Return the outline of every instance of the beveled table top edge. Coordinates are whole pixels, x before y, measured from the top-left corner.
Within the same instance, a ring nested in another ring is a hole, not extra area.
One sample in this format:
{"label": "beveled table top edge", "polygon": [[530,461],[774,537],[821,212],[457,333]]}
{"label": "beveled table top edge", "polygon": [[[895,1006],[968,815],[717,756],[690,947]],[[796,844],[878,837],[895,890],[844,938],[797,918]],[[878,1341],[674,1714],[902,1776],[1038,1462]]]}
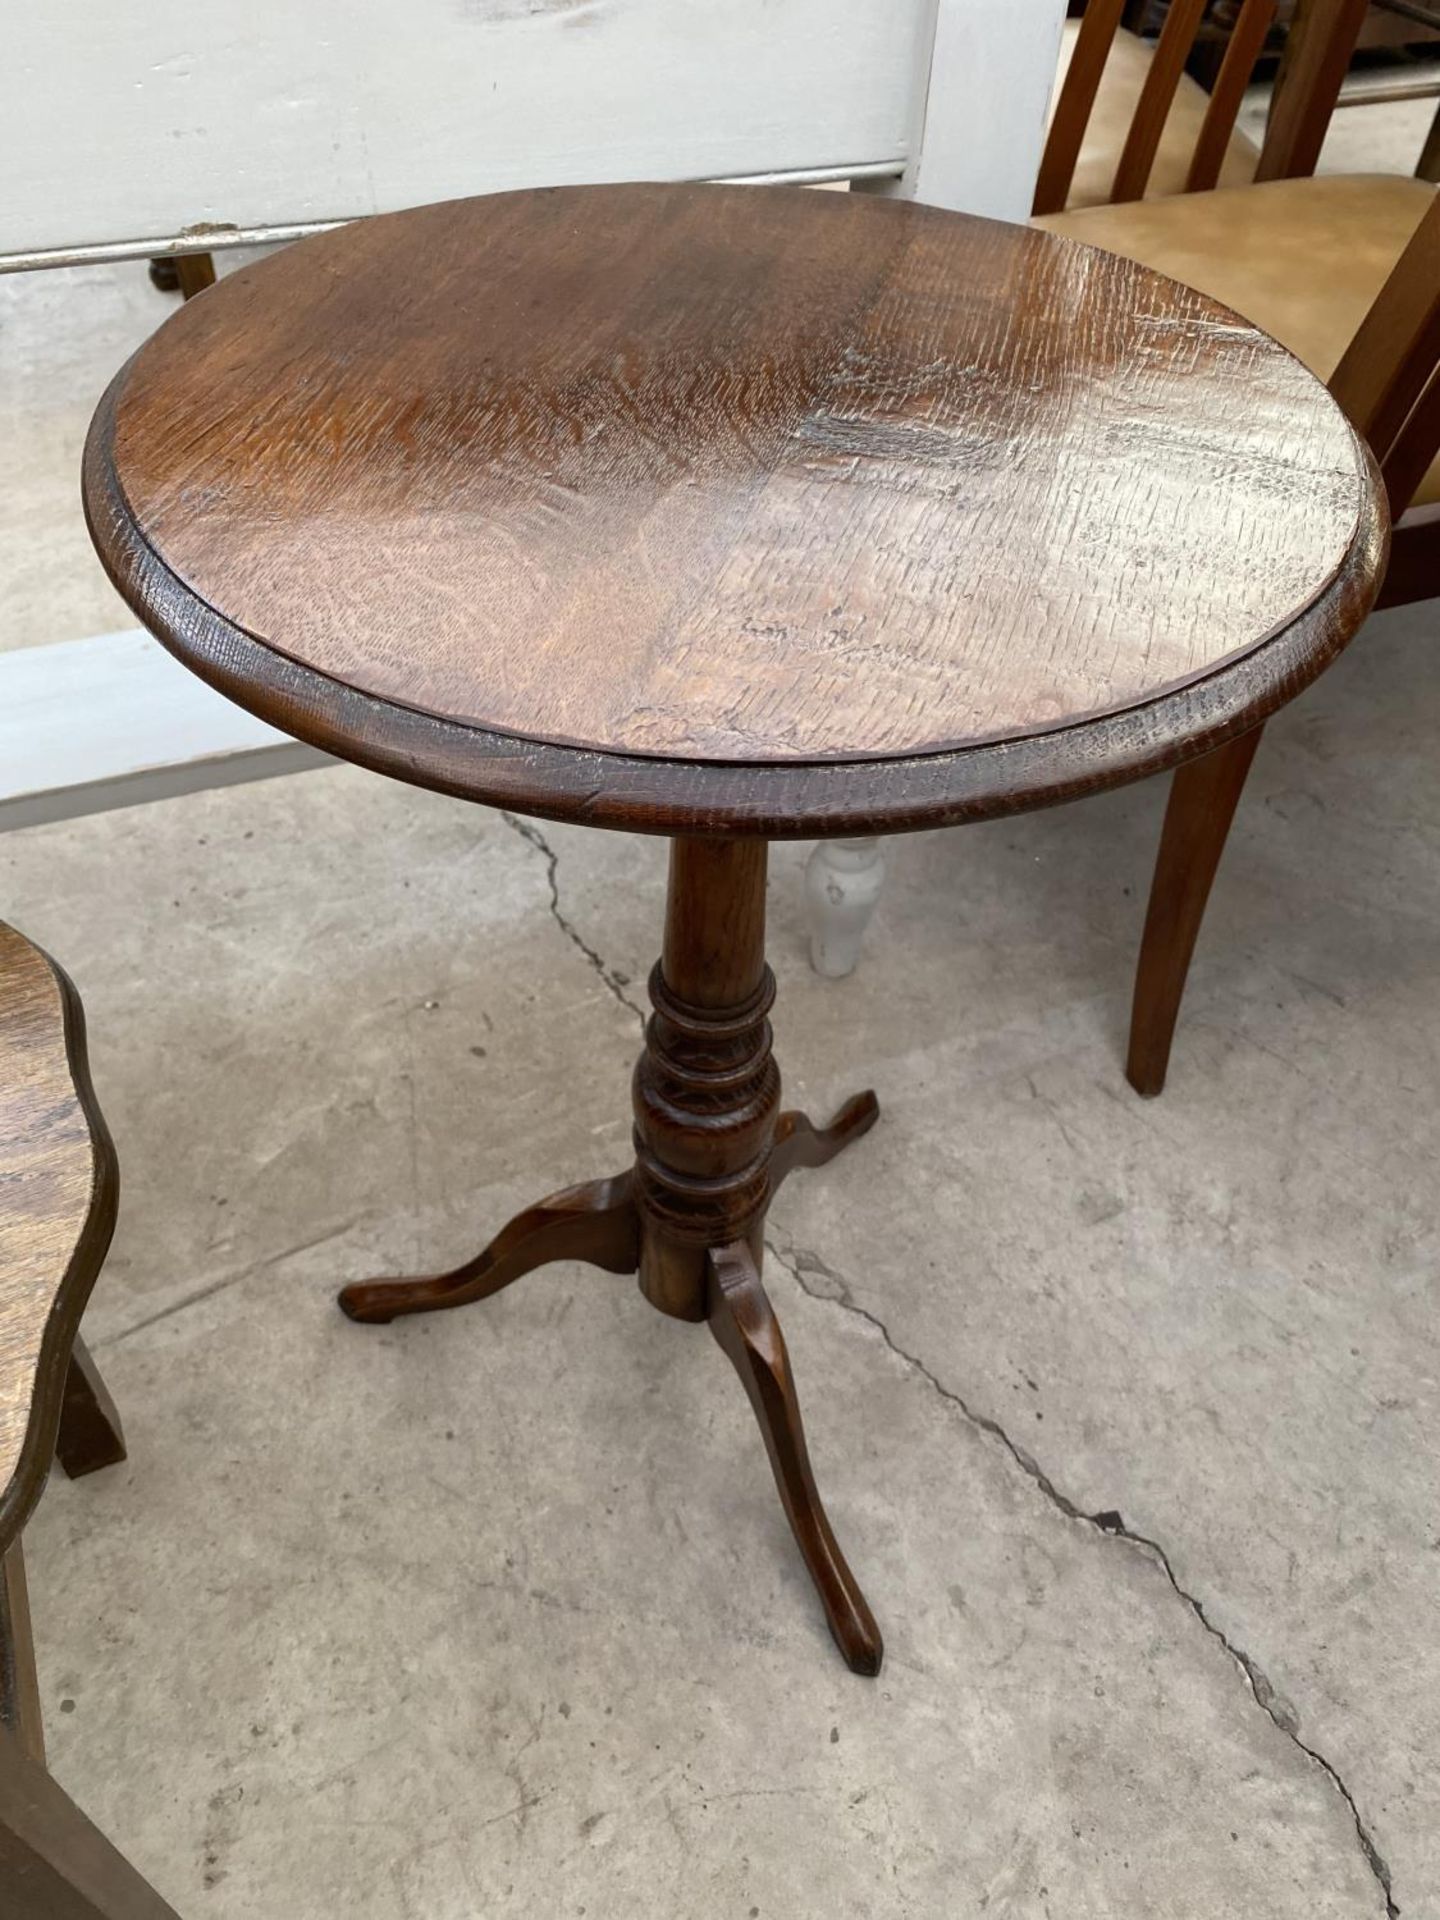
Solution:
{"label": "beveled table top edge", "polygon": [[119,483],[113,455],[115,408],[133,362],[126,361],[97,406],[85,446],[81,491],[91,537],[114,586],[150,632],[200,678],[266,722],[328,753],[413,784],[540,817],[623,830],[669,834],[803,839],[912,831],[1054,804],[1177,765],[1256,726],[1298,693],[1348,644],[1372,606],[1384,576],[1391,535],[1378,470],[1367,445],[1351,430],[1357,457],[1357,525],[1349,550],[1309,603],[1278,631],[1135,704],[920,756],[743,763],[628,755],[527,738],[448,719],[362,692],[260,641],[203,600],[170,569],[140,531]]}

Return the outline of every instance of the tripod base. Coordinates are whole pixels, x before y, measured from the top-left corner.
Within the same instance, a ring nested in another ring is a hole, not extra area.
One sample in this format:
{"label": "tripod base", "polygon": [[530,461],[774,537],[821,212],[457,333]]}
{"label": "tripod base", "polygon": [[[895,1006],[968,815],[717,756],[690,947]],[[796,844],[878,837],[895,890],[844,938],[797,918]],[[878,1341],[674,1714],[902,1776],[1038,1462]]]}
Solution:
{"label": "tripod base", "polygon": [[782,1502],[841,1654],[855,1673],[877,1675],[884,1654],[879,1629],[835,1538],[814,1480],[785,1340],[760,1279],[765,1212],[778,1186],[796,1168],[821,1166],[870,1129],[879,1115],[874,1093],[857,1094],[823,1129],[798,1112],[778,1113],[779,1076],[772,1057],[768,1017],[775,984],[763,957],[764,843],[679,841],[674,844],[664,960],[651,977],[652,1016],[635,1078],[636,1164],[615,1177],[566,1189],[519,1214],[476,1256],[448,1273],[351,1283],[338,1296],[343,1312],[359,1323],[386,1323],[401,1315],[449,1309],[488,1297],[552,1260],[577,1260],[614,1273],[635,1273],[650,1303],[676,1318],[706,1322],[744,1384],[762,1433]]}

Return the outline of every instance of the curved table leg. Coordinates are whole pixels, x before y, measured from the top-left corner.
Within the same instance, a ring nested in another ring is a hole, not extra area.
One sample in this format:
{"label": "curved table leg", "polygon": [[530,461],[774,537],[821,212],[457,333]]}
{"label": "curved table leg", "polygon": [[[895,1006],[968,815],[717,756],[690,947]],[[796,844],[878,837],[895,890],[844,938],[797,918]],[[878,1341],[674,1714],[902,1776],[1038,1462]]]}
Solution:
{"label": "curved table leg", "polygon": [[524,1275],[554,1260],[581,1260],[615,1273],[630,1273],[638,1268],[639,1222],[632,1195],[632,1173],[568,1188],[514,1217],[476,1257],[453,1270],[439,1275],[352,1283],[341,1290],[338,1304],[351,1319],[367,1323],[385,1323],[400,1315],[455,1307],[493,1295]]}
{"label": "curved table leg", "polygon": [[65,1384],[56,1451],[62,1467],[71,1479],[121,1462],[127,1457],[121,1422],[113,1400],[96,1365],[79,1334],[74,1341]]}
{"label": "curved table leg", "polygon": [[878,1100],[873,1090],[866,1090],[847,1100],[827,1126],[818,1129],[802,1111],[791,1110],[781,1113],[776,1122],[770,1166],[770,1178],[772,1195],[795,1168],[814,1168],[825,1164],[855,1140],[869,1131],[879,1117]]}
{"label": "curved table leg", "polygon": [[853,1671],[870,1677],[879,1673],[884,1646],[873,1615],[836,1542],[814,1480],[784,1339],[747,1244],[738,1242],[708,1253],[708,1318],[712,1333],[735,1367],[745,1387],[763,1435],[780,1496],[796,1540],[819,1595],[837,1646]]}

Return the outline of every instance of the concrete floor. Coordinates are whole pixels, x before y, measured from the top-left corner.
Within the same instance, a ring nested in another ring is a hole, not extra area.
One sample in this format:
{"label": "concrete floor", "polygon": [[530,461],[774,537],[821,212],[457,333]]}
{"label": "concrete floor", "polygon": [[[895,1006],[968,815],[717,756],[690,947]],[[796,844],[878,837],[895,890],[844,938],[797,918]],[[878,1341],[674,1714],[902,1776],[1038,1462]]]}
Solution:
{"label": "concrete floor", "polygon": [[[1433,1013],[1440,928],[1439,605],[1377,619],[1348,658],[1270,729],[1213,907],[1166,1096],[1141,1104],[1119,1072],[1130,970],[1163,789],[1153,783],[1050,815],[893,843],[890,886],[858,977],[828,985],[803,963],[798,849],[776,849],[770,908],[787,1097],[821,1114],[861,1084],[879,1088],[883,1123],[841,1163],[791,1181],[772,1214],[769,1286],[786,1328],[830,1512],[888,1635],[878,1683],[842,1669],[790,1543],[743,1393],[708,1336],[653,1315],[626,1281],[559,1266],[474,1309],[376,1330],[349,1326],[331,1304],[343,1279],[459,1256],[544,1189],[625,1164],[629,1073],[660,916],[662,845],[518,822],[343,769],[0,838],[4,913],[63,957],[88,1001],[97,1085],[123,1156],[122,1222],[86,1326],[129,1423],[124,1469],[50,1490],[28,1534],[54,1768],[180,1910],[221,1920],[895,1916],[1335,1916],[1440,1914],[1440,1206],[1440,1042]],[[0,645],[129,624],[91,561],[72,501],[80,432],[103,379],[168,306],[135,268],[31,278],[0,295]]]}

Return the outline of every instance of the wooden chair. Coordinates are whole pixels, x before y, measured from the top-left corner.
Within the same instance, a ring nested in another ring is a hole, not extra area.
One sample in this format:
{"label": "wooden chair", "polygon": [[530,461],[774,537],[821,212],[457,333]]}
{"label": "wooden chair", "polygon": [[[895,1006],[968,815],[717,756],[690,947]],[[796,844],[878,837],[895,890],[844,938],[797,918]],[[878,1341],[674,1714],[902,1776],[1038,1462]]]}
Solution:
{"label": "wooden chair", "polygon": [[1263,147],[1258,148],[1235,128],[1243,97],[1277,14],[1277,0],[1242,0],[1213,90],[1207,95],[1184,69],[1213,0],[1173,0],[1157,42],[1148,42],[1120,25],[1126,0],[1090,0],[1083,17],[1066,25],[1051,118],[1031,211],[1038,216],[1108,203],[1125,203],[1312,173],[1369,0],[1312,0],[1297,13]]}
{"label": "wooden chair", "polygon": [[47,1770],[20,1533],[44,1485],[54,1454],[73,1477],[122,1460],[126,1454],[116,1411],[78,1334],[79,1319],[110,1242],[119,1190],[115,1154],[89,1086],[81,1005],[65,974],[17,932],[0,922],[0,1913],[8,1920],[175,1920],[172,1911],[66,1796]]}
{"label": "wooden chair", "polygon": [[[1435,186],[1410,176],[1311,175],[1366,11],[1367,0],[1312,0],[1297,20],[1255,185],[1189,191],[1169,198],[1076,209],[1038,217],[1034,224],[1146,264],[1219,299],[1289,346],[1319,377],[1328,381],[1433,202]],[[1440,591],[1440,467],[1419,476],[1408,517],[1398,526],[1385,604],[1427,597]],[[1191,32],[1204,8],[1200,0],[1176,0],[1165,28]],[[1101,31],[1119,0],[1094,0],[1082,25],[1097,21]],[[1063,177],[1064,153],[1053,159],[1058,124],[1041,166]],[[1155,129],[1153,112],[1136,158],[1143,176]],[[1241,29],[1256,0],[1247,0],[1230,52],[1241,46]],[[1165,36],[1154,59],[1160,67]]]}
{"label": "wooden chair", "polygon": [[[1391,563],[1379,604],[1394,605],[1440,593],[1440,189],[1413,183],[1429,202],[1399,260],[1330,377],[1331,391],[1369,441],[1379,463],[1396,527]],[[1179,1006],[1200,924],[1236,807],[1262,732],[1258,727],[1175,772],[1147,912],[1134,992],[1126,1075],[1139,1093],[1153,1096],[1163,1089]]]}
{"label": "wooden chair", "polygon": [[[1437,358],[1435,303],[1440,297],[1440,223],[1433,184],[1400,176],[1310,176],[1366,11],[1362,0],[1314,0],[1299,19],[1277,96],[1258,183],[1047,215],[1034,224],[1142,262],[1224,301],[1287,345],[1330,385],[1381,460],[1396,524],[1382,605],[1396,605],[1440,594],[1440,392],[1431,378]],[[1173,781],[1137,971],[1126,1072],[1133,1086],[1147,1096],[1162,1090],[1186,975],[1216,869],[1259,737],[1258,729],[1177,772]],[[1191,0],[1175,0],[1166,31],[1191,28],[1203,9]],[[1091,0],[1097,36],[1113,28],[1111,0]],[[1142,172],[1153,145],[1154,111],[1136,161]],[[1063,178],[1064,152],[1046,150],[1054,181]]]}

